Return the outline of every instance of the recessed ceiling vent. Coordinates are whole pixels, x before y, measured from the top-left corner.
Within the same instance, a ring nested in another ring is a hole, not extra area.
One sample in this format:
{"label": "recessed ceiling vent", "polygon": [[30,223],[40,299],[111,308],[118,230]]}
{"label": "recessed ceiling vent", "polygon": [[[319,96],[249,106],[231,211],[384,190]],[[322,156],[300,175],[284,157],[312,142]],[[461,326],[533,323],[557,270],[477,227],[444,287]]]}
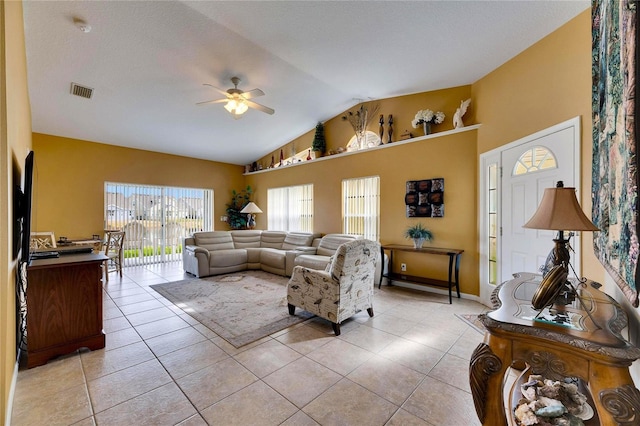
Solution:
{"label": "recessed ceiling vent", "polygon": [[76,83],[72,83],[71,86],[71,94],[74,95],[85,98],[89,99],[92,97],[93,91],[94,89],[88,87],[82,86]]}

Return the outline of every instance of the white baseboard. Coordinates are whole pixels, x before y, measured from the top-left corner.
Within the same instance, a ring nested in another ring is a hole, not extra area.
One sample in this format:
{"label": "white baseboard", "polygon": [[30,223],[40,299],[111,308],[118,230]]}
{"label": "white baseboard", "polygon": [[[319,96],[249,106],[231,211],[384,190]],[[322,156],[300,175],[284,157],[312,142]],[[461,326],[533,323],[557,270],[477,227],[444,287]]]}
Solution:
{"label": "white baseboard", "polygon": [[12,413],[13,403],[17,381],[19,366],[19,362],[20,356],[18,356],[15,364],[11,384],[7,401],[7,405],[5,415],[5,420],[4,425],[10,426],[11,424]]}
{"label": "white baseboard", "polygon": [[[434,293],[447,296],[449,295],[448,289],[442,289],[435,287],[427,286],[423,285],[415,284],[408,282],[393,281],[393,286],[409,288],[410,289],[421,291]],[[463,293],[461,292],[460,297],[464,299],[472,300],[476,302],[481,303],[479,296]],[[457,294],[455,290],[452,290],[452,297],[454,300],[454,304],[457,298]],[[387,283],[383,282],[383,287]],[[384,279],[388,281],[387,277]]]}

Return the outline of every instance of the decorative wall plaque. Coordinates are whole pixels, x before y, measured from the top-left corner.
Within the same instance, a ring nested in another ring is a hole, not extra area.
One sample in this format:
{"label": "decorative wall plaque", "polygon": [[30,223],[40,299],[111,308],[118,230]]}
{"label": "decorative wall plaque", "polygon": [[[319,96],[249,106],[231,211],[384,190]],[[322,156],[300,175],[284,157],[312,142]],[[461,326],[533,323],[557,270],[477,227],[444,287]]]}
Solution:
{"label": "decorative wall plaque", "polygon": [[406,182],[406,191],[405,200],[407,217],[444,217],[444,178],[438,178],[436,179],[431,179]]}

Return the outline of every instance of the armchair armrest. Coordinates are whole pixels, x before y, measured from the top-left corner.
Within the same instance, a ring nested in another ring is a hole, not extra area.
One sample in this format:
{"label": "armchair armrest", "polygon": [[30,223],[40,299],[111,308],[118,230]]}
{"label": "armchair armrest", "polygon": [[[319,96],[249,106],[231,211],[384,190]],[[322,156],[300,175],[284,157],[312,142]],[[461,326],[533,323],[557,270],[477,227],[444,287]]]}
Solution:
{"label": "armchair armrest", "polygon": [[[328,284],[334,286],[339,286],[339,282],[333,279],[330,273],[326,271],[318,270],[313,269],[298,265],[293,268],[293,273],[289,283],[289,287],[295,286],[297,284],[301,284],[304,286],[316,286],[322,284]],[[305,280],[305,276],[310,279]]]}

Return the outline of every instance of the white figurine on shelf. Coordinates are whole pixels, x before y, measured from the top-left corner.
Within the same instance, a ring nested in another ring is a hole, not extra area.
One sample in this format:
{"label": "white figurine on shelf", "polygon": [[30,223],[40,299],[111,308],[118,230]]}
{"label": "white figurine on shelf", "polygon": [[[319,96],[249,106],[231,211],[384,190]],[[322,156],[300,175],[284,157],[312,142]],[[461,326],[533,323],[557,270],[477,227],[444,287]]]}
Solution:
{"label": "white figurine on shelf", "polygon": [[460,106],[456,111],[453,117],[453,122],[454,128],[460,128],[464,127],[464,124],[462,118],[466,112],[469,105],[471,101],[471,99],[470,98],[465,101],[461,101],[461,105]]}

